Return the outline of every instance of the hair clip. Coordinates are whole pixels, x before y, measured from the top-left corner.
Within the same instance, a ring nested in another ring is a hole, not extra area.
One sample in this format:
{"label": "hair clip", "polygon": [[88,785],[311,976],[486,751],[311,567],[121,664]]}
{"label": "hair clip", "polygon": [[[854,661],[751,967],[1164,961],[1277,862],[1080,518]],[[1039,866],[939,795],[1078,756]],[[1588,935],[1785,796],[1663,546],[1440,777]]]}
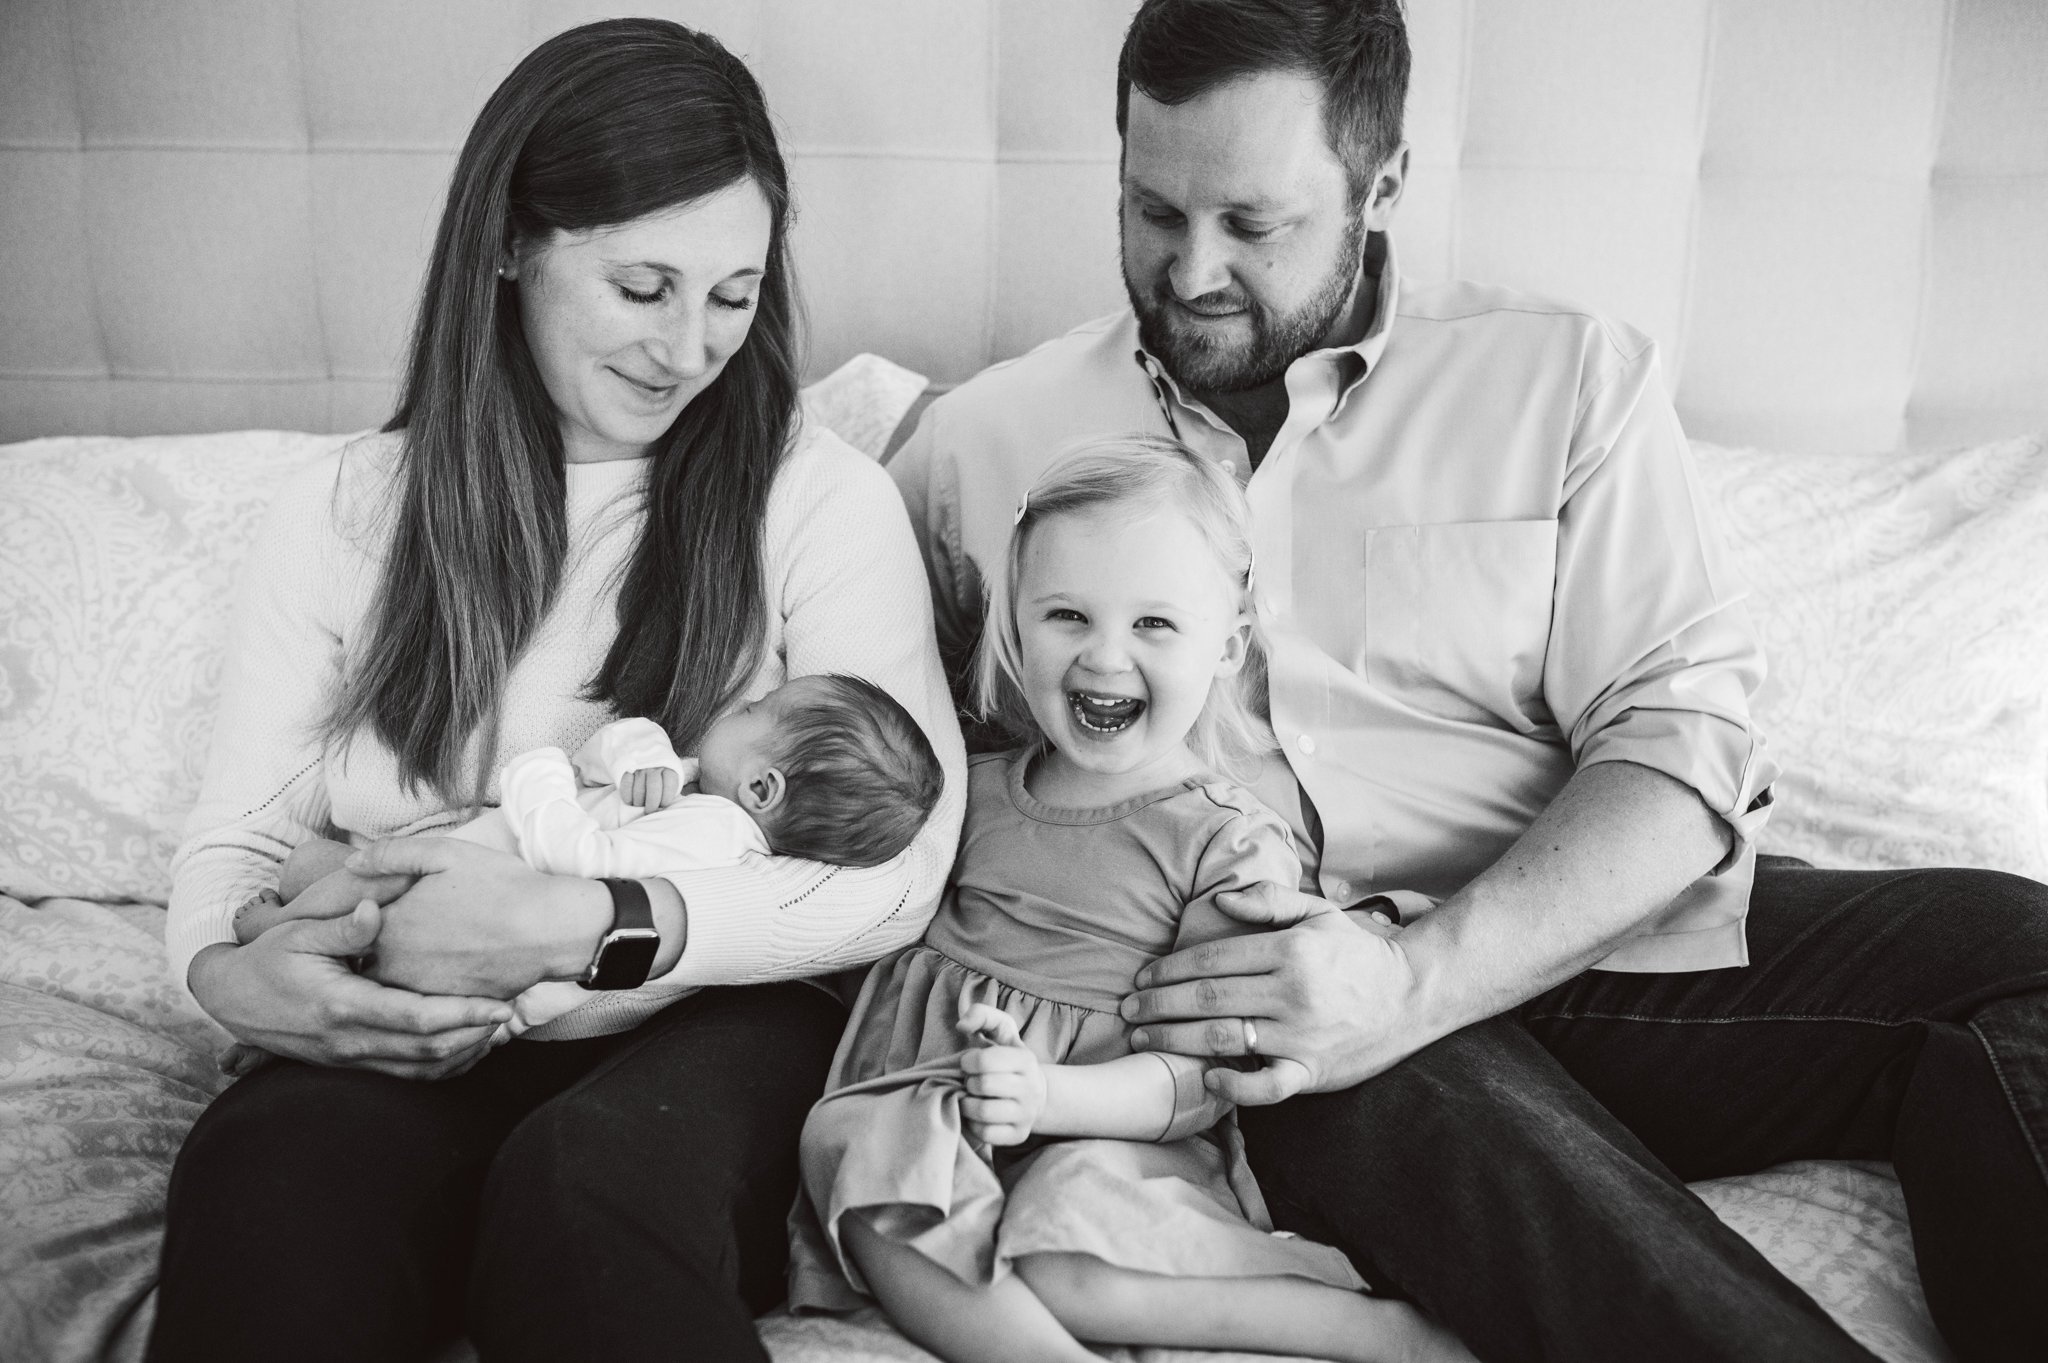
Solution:
{"label": "hair clip", "polygon": [[1029,496],[1031,491],[1027,488],[1013,517],[1013,527],[1019,525],[1028,513],[1030,506]]}

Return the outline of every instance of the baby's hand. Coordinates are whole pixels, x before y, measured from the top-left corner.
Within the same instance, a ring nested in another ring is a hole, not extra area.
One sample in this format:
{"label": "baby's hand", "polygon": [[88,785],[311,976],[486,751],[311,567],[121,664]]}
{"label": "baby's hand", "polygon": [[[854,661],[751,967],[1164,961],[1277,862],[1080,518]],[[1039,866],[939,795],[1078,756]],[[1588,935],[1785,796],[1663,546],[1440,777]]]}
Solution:
{"label": "baby's hand", "polygon": [[675,770],[663,767],[638,769],[625,773],[618,784],[619,797],[626,805],[646,809],[662,809],[676,801],[681,793],[681,786]]}
{"label": "baby's hand", "polygon": [[990,1146],[1018,1145],[1028,1138],[1043,1113],[1047,1094],[1046,1075],[1036,1054],[1022,1045],[1016,1020],[988,1004],[970,1002],[964,991],[957,1026],[971,1046],[961,1059],[968,1094],[961,1104],[971,1140]]}

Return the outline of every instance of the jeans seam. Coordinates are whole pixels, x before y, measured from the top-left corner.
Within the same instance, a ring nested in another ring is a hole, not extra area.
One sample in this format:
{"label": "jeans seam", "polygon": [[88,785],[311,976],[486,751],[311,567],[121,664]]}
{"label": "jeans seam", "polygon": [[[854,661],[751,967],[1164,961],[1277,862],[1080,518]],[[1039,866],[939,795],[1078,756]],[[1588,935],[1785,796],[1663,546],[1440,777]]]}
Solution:
{"label": "jeans seam", "polygon": [[1684,1025],[1722,1025],[1758,1022],[1808,1022],[1849,1023],[1889,1027],[1916,1026],[1933,1020],[1925,1018],[1894,1019],[1853,1015],[1795,1013],[1772,1013],[1690,1018],[1679,1018],[1633,1013],[1598,1011],[1563,1011],[1531,1013],[1525,1022],[1595,1020]]}
{"label": "jeans seam", "polygon": [[2042,1177],[2044,1184],[2048,1184],[2048,1163],[2035,1139],[1995,1049],[1976,1021],[1972,1020],[1966,1025],[1982,1046],[2016,1125]]}

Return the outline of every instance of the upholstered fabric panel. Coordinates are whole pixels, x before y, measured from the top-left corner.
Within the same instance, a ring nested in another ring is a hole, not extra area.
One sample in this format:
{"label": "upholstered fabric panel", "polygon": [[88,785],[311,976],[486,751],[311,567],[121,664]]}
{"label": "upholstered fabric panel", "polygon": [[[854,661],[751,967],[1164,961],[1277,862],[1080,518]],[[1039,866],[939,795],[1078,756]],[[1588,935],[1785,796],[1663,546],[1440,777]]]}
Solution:
{"label": "upholstered fabric panel", "polygon": [[[1132,0],[218,0],[9,0],[0,7],[0,440],[66,432],[153,433],[247,427],[358,429],[386,413],[420,272],[454,152],[483,98],[519,55],[552,31],[609,12],[656,13],[709,29],[749,59],[788,139],[801,210],[795,241],[813,326],[812,375],[866,348],[953,381],[1116,304],[1112,67]],[[2048,9],[2036,0],[1413,0],[1412,174],[1397,236],[1404,268],[1419,277],[1480,276],[1583,302],[1641,325],[1663,343],[1690,431],[1707,439],[1785,447],[1868,449],[1982,438],[2048,426]]]}

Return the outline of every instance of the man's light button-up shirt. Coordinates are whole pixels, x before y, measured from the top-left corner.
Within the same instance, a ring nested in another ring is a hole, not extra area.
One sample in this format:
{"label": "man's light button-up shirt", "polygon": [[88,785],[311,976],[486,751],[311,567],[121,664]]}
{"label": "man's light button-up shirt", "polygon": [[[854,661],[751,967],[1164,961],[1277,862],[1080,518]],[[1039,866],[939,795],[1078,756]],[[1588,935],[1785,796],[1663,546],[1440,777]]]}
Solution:
{"label": "man's light button-up shirt", "polygon": [[[1762,658],[1717,543],[1648,337],[1574,308],[1476,284],[1401,282],[1392,253],[1376,235],[1366,257],[1377,270],[1376,318],[1359,344],[1299,356],[1288,369],[1289,416],[1245,486],[1252,510],[1254,592],[1267,651],[1270,716],[1287,761],[1270,763],[1255,790],[1293,823],[1309,797],[1320,833],[1315,881],[1334,897],[1343,880],[1351,897],[1413,892],[1403,918],[1455,892],[1512,846],[1579,767],[1615,759],[1651,767],[1692,788],[1731,828],[1734,853],[1602,962],[1613,969],[1690,970],[1740,965],[1754,839],[1776,767],[1750,725],[1747,701],[1761,680]],[[1245,442],[1175,384],[1143,347],[1128,309],[1002,364],[934,403],[891,466],[928,554],[948,656],[965,658],[979,630],[984,567],[1001,559],[1025,488],[1075,439],[1129,430],[1169,431],[1208,458],[1249,468]]]}

